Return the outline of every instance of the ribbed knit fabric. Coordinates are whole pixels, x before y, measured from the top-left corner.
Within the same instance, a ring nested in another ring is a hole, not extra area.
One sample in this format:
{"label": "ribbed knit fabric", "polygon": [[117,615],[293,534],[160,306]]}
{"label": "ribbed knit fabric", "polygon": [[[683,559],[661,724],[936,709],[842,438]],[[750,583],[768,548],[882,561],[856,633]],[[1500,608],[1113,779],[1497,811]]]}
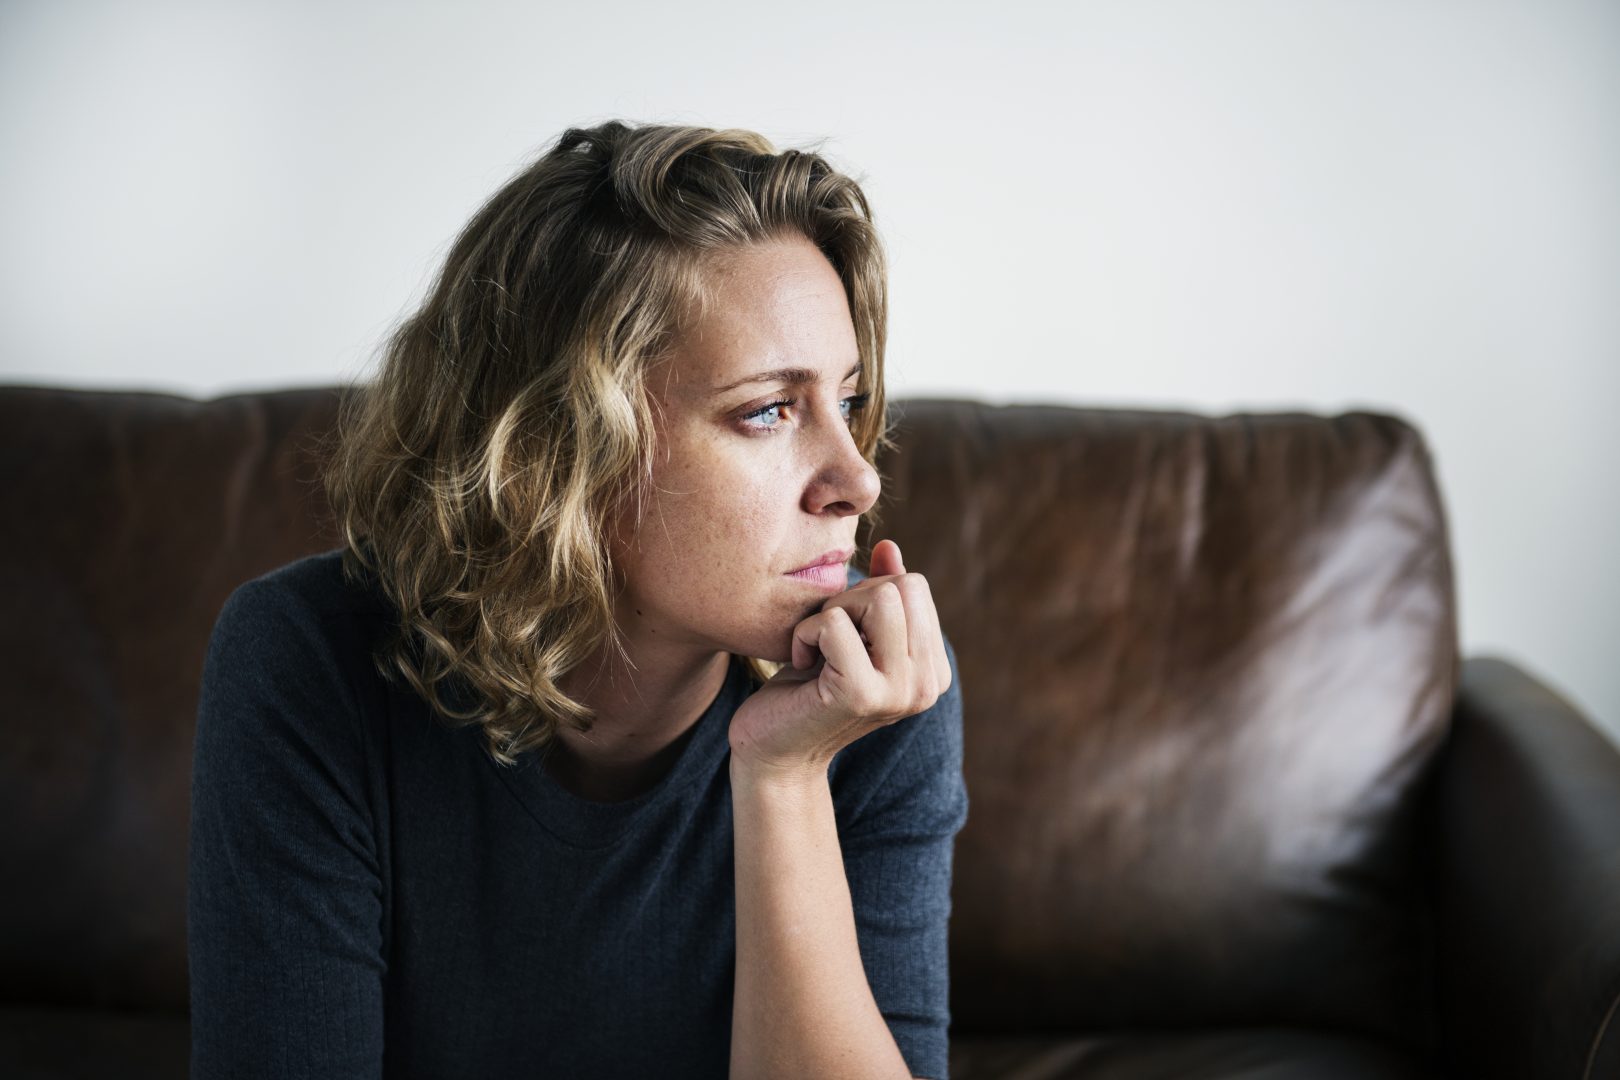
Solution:
{"label": "ribbed knit fabric", "polygon": [[[528,754],[515,769],[495,765],[474,728],[451,729],[408,689],[382,680],[370,657],[391,617],[382,594],[344,581],[338,551],[299,559],[241,586],[226,600],[210,639],[199,706],[193,770],[188,915],[193,1080],[339,1078],[726,1078],[728,1068],[735,953],[733,834],[727,730],[733,712],[755,687],[743,662],[734,657],[724,687],[689,734],[673,768],[652,790],[622,803],[591,803],[564,789]],[[873,732],[841,751],[828,773],[863,961],[874,996],[914,1076],[947,1077],[947,933],[954,838],[966,820],[960,686],[949,642],[953,684],[929,710]]]}

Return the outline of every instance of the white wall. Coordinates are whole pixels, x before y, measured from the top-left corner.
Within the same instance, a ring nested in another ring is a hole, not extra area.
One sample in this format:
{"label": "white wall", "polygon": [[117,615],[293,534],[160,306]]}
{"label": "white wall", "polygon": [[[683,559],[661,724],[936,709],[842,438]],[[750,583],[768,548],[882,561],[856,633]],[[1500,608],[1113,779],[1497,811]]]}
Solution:
{"label": "white wall", "polygon": [[1465,653],[1500,652],[1527,663],[1620,737],[1620,499],[1614,474],[1620,451],[1620,6],[1609,0],[1074,3],[784,5],[638,2],[608,6],[7,2],[0,19],[0,381],[162,389],[197,394],[335,381],[364,371],[381,336],[420,294],[454,233],[483,199],[563,127],[616,117],[756,128],[784,146],[829,136],[823,151],[864,179],[893,258],[891,393],[1205,410],[1378,408],[1412,418],[1433,446],[1454,532]]}

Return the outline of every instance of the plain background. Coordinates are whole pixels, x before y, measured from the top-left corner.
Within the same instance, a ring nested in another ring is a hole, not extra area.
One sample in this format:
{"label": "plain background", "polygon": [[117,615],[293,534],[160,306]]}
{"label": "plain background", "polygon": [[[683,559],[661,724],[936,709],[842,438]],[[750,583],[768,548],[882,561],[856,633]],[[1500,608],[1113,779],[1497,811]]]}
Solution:
{"label": "plain background", "polygon": [[779,145],[818,149],[864,182],[891,257],[890,395],[1157,408],[1396,412],[1421,428],[1434,454],[1453,533],[1464,654],[1505,654],[1550,682],[1620,740],[1620,425],[1620,5],[1610,0],[1275,0],[1252,2],[672,4],[115,3],[6,0],[0,13],[0,381],[213,394],[342,381],[367,372],[383,334],[419,299],[454,235],[480,203],[565,128],[615,118],[757,129]]}

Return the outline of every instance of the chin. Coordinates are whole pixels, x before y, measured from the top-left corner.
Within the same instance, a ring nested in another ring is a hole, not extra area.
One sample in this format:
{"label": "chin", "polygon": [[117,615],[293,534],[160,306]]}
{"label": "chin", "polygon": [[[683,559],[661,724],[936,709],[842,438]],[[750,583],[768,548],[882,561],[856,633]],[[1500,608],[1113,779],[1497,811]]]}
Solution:
{"label": "chin", "polygon": [[766,638],[753,639],[742,647],[731,650],[741,655],[784,664],[790,664],[792,657],[792,628],[790,627],[779,635]]}
{"label": "chin", "polygon": [[[760,628],[740,635],[732,640],[727,647],[727,651],[743,656],[785,664],[791,664],[793,631],[798,621],[793,621],[781,626]],[[805,616],[816,613],[810,610]]]}

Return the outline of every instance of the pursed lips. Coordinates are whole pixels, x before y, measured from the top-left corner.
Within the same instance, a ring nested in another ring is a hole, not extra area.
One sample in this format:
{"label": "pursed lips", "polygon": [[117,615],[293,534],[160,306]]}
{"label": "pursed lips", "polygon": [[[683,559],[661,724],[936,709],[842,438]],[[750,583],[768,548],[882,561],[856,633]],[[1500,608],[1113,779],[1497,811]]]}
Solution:
{"label": "pursed lips", "polygon": [[799,573],[826,565],[846,562],[853,554],[853,548],[845,548],[829,551],[818,557],[813,561],[798,568],[790,573]]}

